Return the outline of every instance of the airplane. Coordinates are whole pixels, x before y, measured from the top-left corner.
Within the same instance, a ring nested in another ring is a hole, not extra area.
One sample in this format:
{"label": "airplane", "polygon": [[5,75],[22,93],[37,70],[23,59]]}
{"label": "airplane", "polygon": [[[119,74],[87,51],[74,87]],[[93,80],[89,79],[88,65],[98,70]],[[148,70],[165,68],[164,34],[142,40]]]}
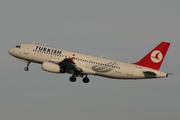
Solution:
{"label": "airplane", "polygon": [[31,62],[41,64],[43,70],[48,72],[55,73],[68,73],[73,75],[68,79],[72,82],[76,82],[76,77],[83,77],[82,81],[85,83],[89,83],[90,79],[86,76],[91,75],[92,75],[116,79],[132,80],[141,79],[163,78],[168,77],[168,73],[163,72],[159,70],[167,52],[170,45],[170,43],[168,42],[162,42],[158,45],[144,57],[140,60],[138,62],[132,63],[127,63],[115,60],[103,58],[102,56],[100,57],[95,56],[86,54],[84,54],[72,51],[69,51],[62,49],[55,48],[38,44],[32,43],[25,43],[19,44],[8,50],[9,54],[18,59],[24,62],[28,65],[24,68],[25,72],[29,70],[29,66]]}

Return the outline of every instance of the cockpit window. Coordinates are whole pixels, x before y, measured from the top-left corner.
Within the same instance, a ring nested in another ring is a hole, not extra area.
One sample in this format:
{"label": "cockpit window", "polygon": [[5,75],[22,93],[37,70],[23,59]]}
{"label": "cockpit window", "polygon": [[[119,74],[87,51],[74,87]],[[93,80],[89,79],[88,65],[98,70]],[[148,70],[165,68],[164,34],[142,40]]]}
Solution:
{"label": "cockpit window", "polygon": [[20,48],[22,46],[18,45],[17,44],[16,48]]}

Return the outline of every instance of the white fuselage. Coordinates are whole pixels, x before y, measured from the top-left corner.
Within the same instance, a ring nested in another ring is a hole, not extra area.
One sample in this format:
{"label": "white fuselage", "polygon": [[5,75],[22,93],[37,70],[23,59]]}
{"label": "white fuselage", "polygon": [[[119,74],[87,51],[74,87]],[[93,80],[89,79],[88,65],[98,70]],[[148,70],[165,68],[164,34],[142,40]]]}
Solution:
{"label": "white fuselage", "polygon": [[[13,48],[9,50],[9,53],[15,57],[23,60],[42,64],[44,62],[49,61],[56,62],[60,62],[66,58],[73,58],[73,60],[77,67],[81,68],[82,69],[84,74],[88,74],[101,76],[110,78],[123,79],[135,79],[154,78],[158,78],[167,77],[167,74],[163,72],[153,69],[133,64],[121,62],[119,61],[108,59],[103,58],[85,54],[83,54],[76,52],[59,49],[46,46],[37,44],[20,44],[21,48]],[[147,76],[143,73],[146,72],[151,72],[156,73],[156,76]],[[68,71],[69,74],[72,71]]]}

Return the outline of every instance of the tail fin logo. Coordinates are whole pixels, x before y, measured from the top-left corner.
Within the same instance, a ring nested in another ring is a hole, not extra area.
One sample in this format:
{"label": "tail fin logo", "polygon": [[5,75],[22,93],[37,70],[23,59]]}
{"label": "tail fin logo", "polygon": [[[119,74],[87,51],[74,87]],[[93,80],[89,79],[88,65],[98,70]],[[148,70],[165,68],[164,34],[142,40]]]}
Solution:
{"label": "tail fin logo", "polygon": [[156,50],[152,52],[151,55],[151,59],[154,63],[158,63],[162,61],[163,57],[162,52],[158,50]]}

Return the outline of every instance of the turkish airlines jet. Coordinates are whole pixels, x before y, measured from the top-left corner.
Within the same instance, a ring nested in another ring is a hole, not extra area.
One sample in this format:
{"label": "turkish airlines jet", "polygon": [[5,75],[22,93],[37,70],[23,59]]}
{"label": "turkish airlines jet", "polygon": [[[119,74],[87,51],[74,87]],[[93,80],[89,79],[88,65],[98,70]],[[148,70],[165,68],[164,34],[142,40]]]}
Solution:
{"label": "turkish airlines jet", "polygon": [[56,48],[54,48],[38,44],[32,44],[26,43],[17,45],[16,47],[12,48],[9,50],[9,54],[17,58],[21,61],[27,62],[27,66],[24,68],[25,72],[29,70],[29,66],[31,62],[42,64],[42,69],[45,71],[55,73],[68,73],[73,75],[68,79],[72,82],[76,82],[76,77],[84,77],[83,80],[84,83],[88,83],[90,79],[86,76],[89,75],[94,75],[111,78],[118,79],[142,79],[157,78],[161,78],[168,77],[168,73],[166,73],[159,71],[161,65],[163,61],[167,51],[170,45],[170,43],[166,42],[161,42],[160,44],[151,51],[144,57],[139,61],[135,63],[126,63],[119,61],[104,58],[85,54],[80,53]]}

